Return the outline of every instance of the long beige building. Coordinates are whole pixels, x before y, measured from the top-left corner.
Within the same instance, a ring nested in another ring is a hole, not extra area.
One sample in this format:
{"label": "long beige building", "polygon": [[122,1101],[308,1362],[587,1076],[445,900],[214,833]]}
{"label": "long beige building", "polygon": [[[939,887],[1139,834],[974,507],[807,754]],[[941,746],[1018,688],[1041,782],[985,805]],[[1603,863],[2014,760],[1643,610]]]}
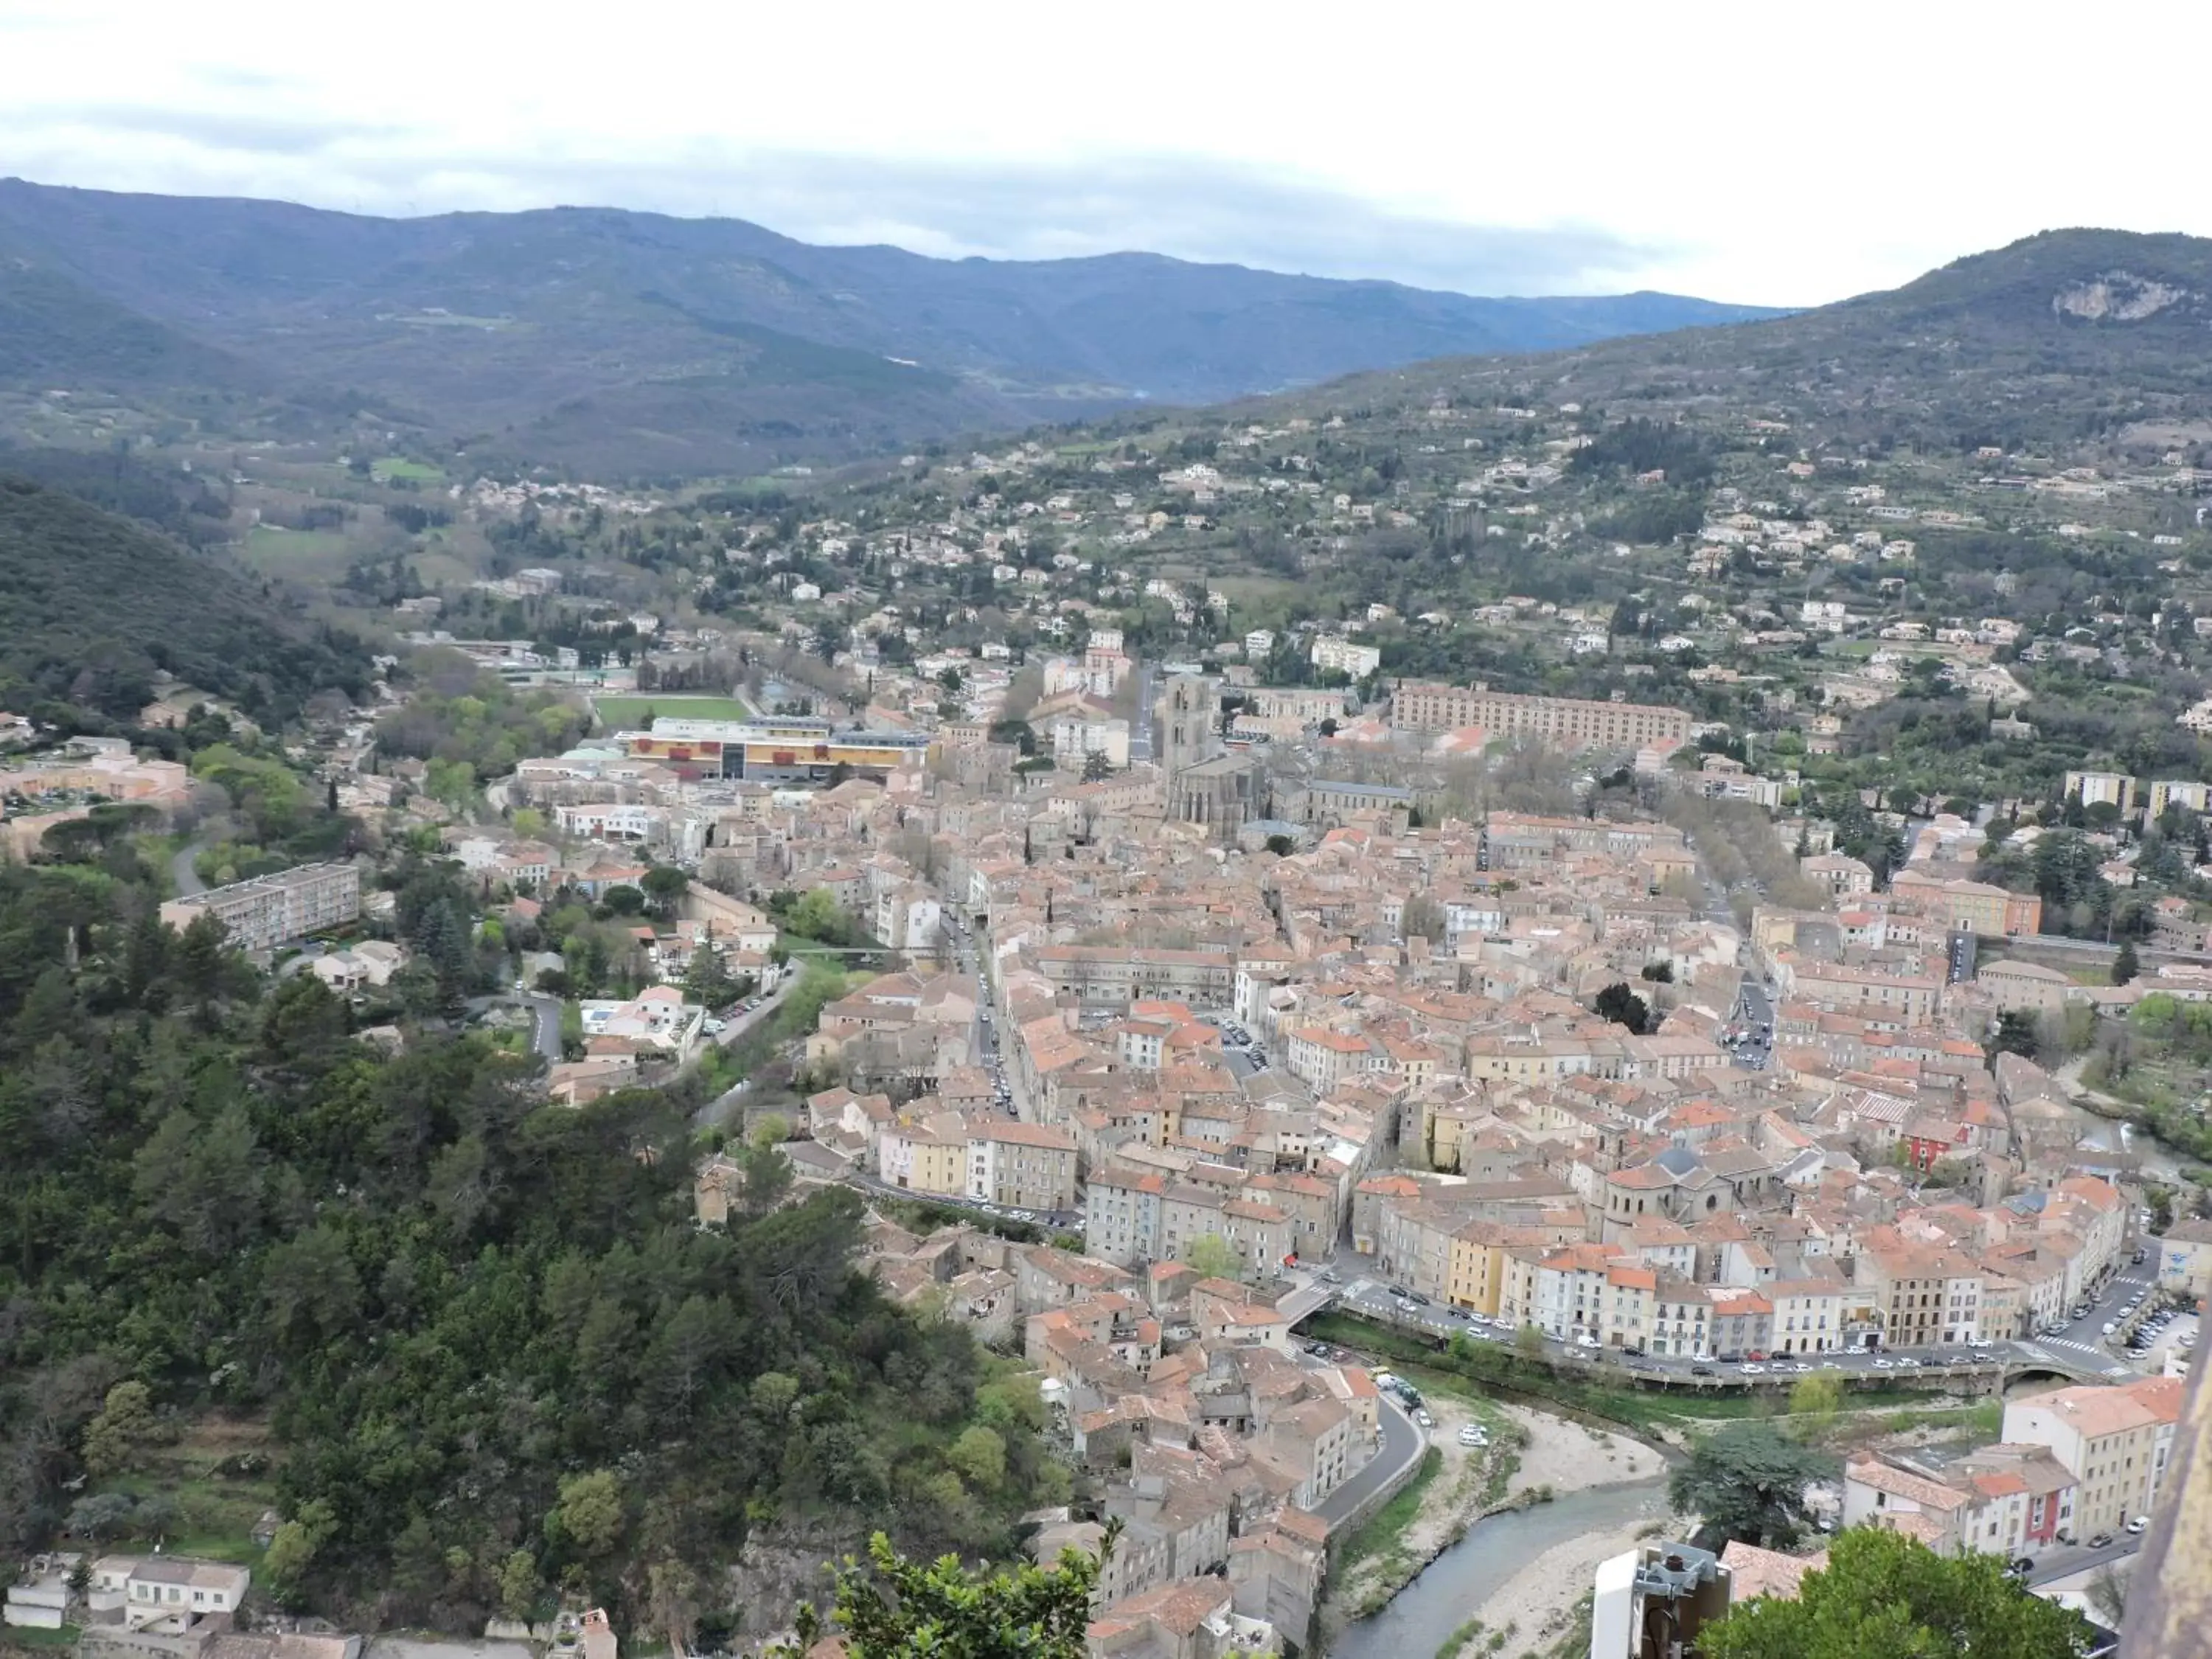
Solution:
{"label": "long beige building", "polygon": [[235,883],[164,903],[161,920],[181,931],[202,915],[212,915],[224,927],[227,942],[242,951],[263,951],[354,921],[360,915],[360,879],[357,867],[345,863],[321,863]]}
{"label": "long beige building", "polygon": [[1401,681],[1393,689],[1392,723],[1402,728],[1443,731],[1478,726],[1494,737],[1535,737],[1562,747],[1639,747],[1660,741],[1687,742],[1693,717],[1681,708],[1495,692],[1480,683],[1464,688],[1437,682]]}

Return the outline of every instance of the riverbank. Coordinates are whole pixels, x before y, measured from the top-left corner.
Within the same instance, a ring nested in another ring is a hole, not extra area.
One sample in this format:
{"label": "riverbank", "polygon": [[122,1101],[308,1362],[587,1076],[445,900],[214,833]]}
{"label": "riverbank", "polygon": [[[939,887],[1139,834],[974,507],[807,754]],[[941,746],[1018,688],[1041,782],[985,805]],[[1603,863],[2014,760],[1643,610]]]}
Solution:
{"label": "riverbank", "polygon": [[[1654,1481],[1667,1468],[1660,1452],[1623,1434],[1591,1427],[1528,1406],[1502,1402],[1438,1382],[1427,1389],[1427,1407],[1437,1422],[1431,1437],[1440,1462],[1433,1475],[1421,1485],[1417,1499],[1350,1540],[1334,1569],[1321,1613],[1323,1631],[1331,1637],[1383,1610],[1431,1564],[1499,1510],[1549,1503],[1599,1487]],[[1468,1449],[1458,1445],[1459,1429],[1469,1422],[1482,1425],[1491,1437],[1488,1448]]]}

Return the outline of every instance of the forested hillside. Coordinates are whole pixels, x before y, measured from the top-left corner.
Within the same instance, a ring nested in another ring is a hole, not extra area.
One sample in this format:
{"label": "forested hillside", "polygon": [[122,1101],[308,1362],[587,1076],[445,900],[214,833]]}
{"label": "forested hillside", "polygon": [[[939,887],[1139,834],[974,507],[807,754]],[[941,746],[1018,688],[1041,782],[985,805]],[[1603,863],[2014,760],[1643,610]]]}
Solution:
{"label": "forested hillside", "polygon": [[1146,402],[1226,398],[1449,352],[1539,350],[1650,330],[1726,323],[1770,311],[1662,294],[1498,299],[1133,254],[1042,261],[931,258],[891,246],[814,246],[737,219],[688,220],[596,207],[379,219],[276,202],[160,197],[64,189],[0,179],[0,385],[141,390],[166,409],[175,388],[259,386],[288,399],[375,408],[375,424],[478,456],[573,465],[589,473],[738,474]]}
{"label": "forested hillside", "polygon": [[[497,1608],[528,1614],[552,1585],[568,1585],[665,1630],[728,1614],[722,1571],[750,1534],[823,1519],[854,1539],[878,1525],[918,1550],[1004,1551],[1010,1516],[1065,1488],[1039,1461],[1034,1382],[992,1374],[963,1328],[908,1318],[853,1271],[860,1205],[842,1189],[781,1208],[790,1175],[779,1153],[747,1150],[745,1194],[726,1233],[691,1223],[689,1100],[636,1091],[580,1110],[542,1105],[532,1062],[471,1037],[411,1028],[394,1059],[349,1034],[349,1010],[307,975],[270,989],[205,927],[177,936],[154,920],[151,873],[124,842],[83,865],[0,869],[0,1547],[39,1547],[68,1518],[97,1512],[107,1539],[155,1531],[138,1473],[149,1450],[206,1413],[274,1424],[278,1506],[288,1520],[258,1571],[283,1601],[359,1618],[466,1628]],[[403,937],[469,902],[435,866],[404,865],[398,902]],[[161,1532],[191,1534],[191,1497],[163,1510]]]}
{"label": "forested hillside", "polygon": [[156,673],[163,672],[267,718],[294,711],[316,690],[333,686],[356,696],[365,689],[368,662],[362,645],[289,614],[268,590],[228,567],[185,549],[145,526],[104,511],[70,494],[0,471],[0,706],[24,714],[51,702],[118,718],[132,714],[151,698]]}

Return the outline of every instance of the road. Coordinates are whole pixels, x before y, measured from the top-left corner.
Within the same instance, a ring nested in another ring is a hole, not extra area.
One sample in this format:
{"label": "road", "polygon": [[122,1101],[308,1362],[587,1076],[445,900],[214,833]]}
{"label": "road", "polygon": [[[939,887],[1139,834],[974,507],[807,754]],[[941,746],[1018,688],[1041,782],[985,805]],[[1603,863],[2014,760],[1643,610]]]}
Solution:
{"label": "road", "polygon": [[1141,662],[1136,668],[1135,711],[1130,723],[1129,754],[1132,763],[1153,762],[1155,756],[1152,697],[1152,666]]}
{"label": "road", "polygon": [[171,873],[178,897],[195,896],[206,890],[205,884],[198,875],[195,864],[198,856],[207,848],[204,842],[195,841],[188,843],[173,854],[170,861]]}
{"label": "road", "polygon": [[1424,1455],[1429,1443],[1428,1437],[1389,1395],[1379,1391],[1382,1444],[1365,1466],[1331,1492],[1315,1511],[1333,1531],[1358,1510],[1361,1503]]}
{"label": "road", "polygon": [[562,1030],[562,1005],[560,999],[527,993],[519,999],[532,1010],[533,1026],[533,1046],[536,1053],[551,1065],[560,1063],[564,1053]]}
{"label": "road", "polygon": [[[2146,1288],[2154,1267],[2125,1265],[2094,1299],[2088,1312],[2063,1332],[2024,1340],[1983,1343],[1970,1350],[1958,1347],[1778,1357],[1752,1371],[1735,1363],[1708,1362],[1702,1377],[1692,1368],[1700,1363],[1686,1356],[1627,1355],[1617,1349],[1589,1348],[1546,1337],[1541,1344],[1547,1358],[1615,1366],[1653,1381],[1787,1387],[1800,1375],[1828,1370],[1864,1380],[1893,1382],[1957,1370],[1973,1372],[1990,1366],[2048,1365],[2122,1381],[2140,1374],[2101,1339],[2102,1324],[2120,1319],[2122,1308]],[[1431,1303],[1401,1308],[1396,1291],[1381,1282],[1360,1278],[1343,1285],[1335,1294],[1339,1304],[1370,1318],[1439,1335],[1462,1333],[1476,1342],[1512,1343],[1517,1336],[1512,1328]]]}

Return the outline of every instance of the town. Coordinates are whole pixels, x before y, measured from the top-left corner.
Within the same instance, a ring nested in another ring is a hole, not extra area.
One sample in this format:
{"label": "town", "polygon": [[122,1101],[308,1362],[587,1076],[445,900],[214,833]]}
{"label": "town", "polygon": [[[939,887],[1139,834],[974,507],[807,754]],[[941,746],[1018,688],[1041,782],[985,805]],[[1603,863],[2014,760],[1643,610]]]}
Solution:
{"label": "town", "polygon": [[[1554,1383],[1679,1400],[1802,1399],[1801,1385],[1996,1402],[1987,1435],[1929,1444],[1872,1431],[1806,1499],[1826,1530],[1873,1524],[1948,1553],[1983,1553],[2081,1607],[2091,1578],[2128,1565],[2160,1487],[2212,1266],[2212,1229],[2177,1158],[2081,1076],[2108,1031],[2186,1027],[2212,983],[2187,905],[2164,914],[2125,973],[2045,950],[2042,897],[1984,880],[1993,843],[2100,840],[2110,883],[2165,816],[2203,804],[2187,778],[2069,775],[2063,798],[2103,828],[1995,826],[1990,802],[1905,811],[1853,795],[1844,819],[1788,808],[1686,708],[1380,677],[1373,647],[1316,633],[1309,657],[1337,683],[1271,684],[1248,662],[1151,664],[1103,625],[1064,651],[809,660],[741,635],[642,653],[626,689],[537,729],[567,740],[477,784],[407,753],[410,721],[436,702],[574,696],[510,647],[426,635],[381,685],[386,708],[327,720],[301,763],[385,853],[441,861],[471,910],[405,917],[374,851],[239,875],[252,809],[194,800],[219,769],[143,757],[115,738],[40,744],[5,775],[21,854],[171,816],[187,826],[167,924],[206,927],[278,974],[307,973],[362,1012],[361,1038],[398,1049],[423,1018],[460,1012],[543,1062],[549,1097],[579,1110],[628,1088],[692,1088],[707,1145],[693,1176],[697,1224],[719,1228],[752,1202],[759,1145],[788,1162],[792,1200],[844,1186],[870,1206],[861,1263],[894,1303],[970,1330],[1031,1370],[1076,1497],[1032,1534],[1038,1559],[1115,1540],[1094,1596],[1093,1654],[1199,1659],[1282,1646],[1347,1652],[1345,1543],[1432,1472],[1432,1445],[1517,1497],[1516,1476],[1584,1431],[1538,1413],[1471,1411],[1392,1371],[1416,1355],[1540,1395]],[[54,1556],[9,1594],[12,1624],[85,1623],[85,1653],[221,1659],[245,1568]],[[1634,1545],[1574,1565],[1563,1603],[1601,1632],[1659,1596],[1788,1595],[1809,1559],[1745,1540]],[[742,664],[727,698],[635,689],[703,648]],[[168,697],[178,724],[223,722],[221,767],[258,766],[251,734],[186,692]],[[569,1641],[612,1647],[605,1615],[570,1607]],[[1271,660],[1250,635],[1218,656]]]}

